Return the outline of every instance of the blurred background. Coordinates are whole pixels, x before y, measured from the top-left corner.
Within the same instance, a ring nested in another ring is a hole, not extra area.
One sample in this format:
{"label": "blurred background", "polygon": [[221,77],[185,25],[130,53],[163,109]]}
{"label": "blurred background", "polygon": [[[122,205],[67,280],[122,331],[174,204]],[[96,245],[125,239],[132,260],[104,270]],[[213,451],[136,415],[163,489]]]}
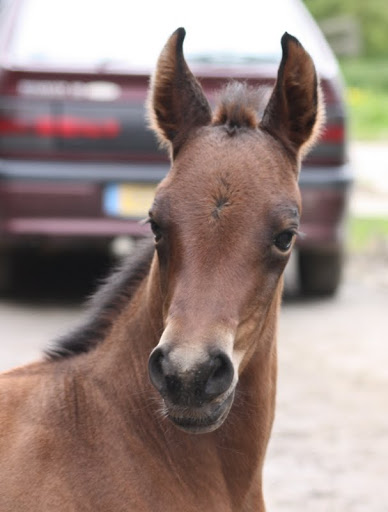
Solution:
{"label": "blurred background", "polygon": [[[352,198],[348,232],[348,251],[352,256],[367,253],[375,263],[374,256],[381,255],[383,264],[387,253],[388,168],[387,159],[388,125],[388,70],[387,59],[388,35],[386,30],[388,19],[388,13],[382,0],[372,0],[367,3],[351,0],[340,2],[329,0],[306,0],[306,5],[317,21],[338,58],[346,86],[345,93],[349,119],[350,155],[356,178]],[[380,277],[384,282],[387,278],[386,271],[381,268]]]}
{"label": "blurred background", "polygon": [[0,370],[39,358],[45,345],[81,319],[84,301],[119,257],[134,249],[139,238],[149,236],[148,227],[138,223],[147,213],[155,186],[168,170],[168,161],[144,123],[148,81],[158,55],[169,34],[179,26],[186,27],[185,53],[192,69],[199,78],[211,103],[215,103],[215,90],[231,79],[241,79],[256,85],[273,85],[281,54],[280,39],[285,30],[297,37],[312,55],[320,76],[327,109],[327,124],[319,143],[303,163],[300,181],[304,206],[301,237],[286,272],[286,293],[281,315],[279,339],[279,386],[277,415],[266,466],[265,483],[269,511],[294,512],[303,507],[315,512],[386,512],[387,504],[388,422],[386,416],[388,351],[386,321],[388,306],[388,14],[384,0],[305,0],[239,0],[238,5],[200,0],[192,4],[174,1],[133,3],[125,0],[0,0]]}

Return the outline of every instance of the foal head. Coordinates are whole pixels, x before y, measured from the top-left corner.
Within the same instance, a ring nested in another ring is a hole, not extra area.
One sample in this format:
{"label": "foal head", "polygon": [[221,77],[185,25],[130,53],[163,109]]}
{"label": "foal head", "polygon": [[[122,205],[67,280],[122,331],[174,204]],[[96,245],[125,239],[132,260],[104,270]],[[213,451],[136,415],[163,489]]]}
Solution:
{"label": "foal head", "polygon": [[161,54],[152,83],[149,108],[152,125],[161,140],[170,146],[173,167],[158,189],[148,218],[155,237],[156,254],[153,270],[159,279],[163,302],[164,330],[159,343],[150,356],[149,369],[151,381],[163,397],[167,415],[179,428],[196,433],[209,432],[220,426],[228,415],[238,380],[253,354],[266,353],[273,342],[276,314],[282,286],[281,276],[290,254],[298,229],[301,205],[297,182],[301,156],[315,139],[319,126],[319,93],[314,65],[310,57],[295,38],[287,34],[282,37],[283,55],[276,84],[260,116],[264,95],[241,84],[233,84],[227,88],[219,105],[213,114],[201,88],[186,64],[182,50],[185,31],[179,28],[170,38]]}

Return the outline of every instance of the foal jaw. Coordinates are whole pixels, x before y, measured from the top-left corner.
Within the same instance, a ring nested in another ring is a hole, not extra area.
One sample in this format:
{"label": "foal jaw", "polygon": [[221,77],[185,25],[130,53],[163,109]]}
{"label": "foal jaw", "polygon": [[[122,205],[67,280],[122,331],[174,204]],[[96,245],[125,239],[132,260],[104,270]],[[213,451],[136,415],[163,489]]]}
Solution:
{"label": "foal jaw", "polygon": [[166,403],[164,412],[166,417],[179,429],[185,432],[193,434],[200,434],[209,433],[215,431],[223,424],[227,417],[233,404],[235,393],[235,388],[229,394],[226,399],[219,403],[212,404],[212,408],[206,407],[201,409],[201,414],[195,409],[168,407]]}

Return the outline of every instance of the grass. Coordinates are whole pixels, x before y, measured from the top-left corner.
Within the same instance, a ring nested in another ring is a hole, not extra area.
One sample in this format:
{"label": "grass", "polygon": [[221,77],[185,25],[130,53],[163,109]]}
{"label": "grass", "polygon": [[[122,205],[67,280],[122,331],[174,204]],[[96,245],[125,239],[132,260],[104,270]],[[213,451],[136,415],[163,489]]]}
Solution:
{"label": "grass", "polygon": [[351,252],[363,252],[371,250],[377,250],[388,243],[388,218],[382,218],[354,217],[354,216],[349,220],[348,233],[348,247]]}
{"label": "grass", "polygon": [[349,119],[350,136],[357,140],[371,140],[388,141],[388,90],[385,92],[368,89],[364,89],[349,87],[347,89],[347,99]]}
{"label": "grass", "polygon": [[388,59],[360,59],[350,59],[341,61],[341,67],[347,87],[346,93],[350,126],[350,136],[358,140],[383,140],[388,141]]}

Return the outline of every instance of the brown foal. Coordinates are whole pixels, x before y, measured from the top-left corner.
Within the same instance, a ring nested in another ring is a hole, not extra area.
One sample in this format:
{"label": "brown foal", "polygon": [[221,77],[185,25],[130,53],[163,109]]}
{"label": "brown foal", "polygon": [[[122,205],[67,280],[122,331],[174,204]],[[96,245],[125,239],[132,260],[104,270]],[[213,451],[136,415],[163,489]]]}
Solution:
{"label": "brown foal", "polygon": [[297,234],[301,207],[297,181],[301,158],[317,137],[322,119],[317,78],[312,60],[297,40],[286,33],[282,39],[283,55],[276,84],[269,96],[237,82],[227,86],[214,113],[185,61],[182,49],[185,31],[179,28],[170,38],[160,56],[150,89],[149,112],[152,127],[170,150],[172,164],[170,172],[158,187],[149,218],[155,241],[143,245],[138,256],[118,270],[94,297],[88,321],[57,344],[44,360],[3,374],[0,378],[0,511],[5,512],[135,511],[142,512],[263,512],[262,467],[273,420],[276,383],[276,325],[282,290],[282,274]]}

